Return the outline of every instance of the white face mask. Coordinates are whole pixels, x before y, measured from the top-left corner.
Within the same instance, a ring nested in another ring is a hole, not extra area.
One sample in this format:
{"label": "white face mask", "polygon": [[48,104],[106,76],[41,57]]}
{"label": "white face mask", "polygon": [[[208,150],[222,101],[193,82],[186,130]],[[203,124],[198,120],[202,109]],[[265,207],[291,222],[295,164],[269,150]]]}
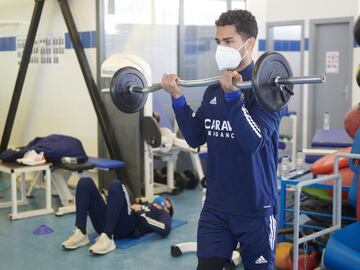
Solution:
{"label": "white face mask", "polygon": [[217,46],[215,57],[219,70],[223,70],[234,69],[239,66],[239,65],[243,58],[247,55],[248,51],[246,51],[245,55],[241,57],[239,50],[245,46],[247,42],[247,40],[240,48],[236,49],[233,48],[220,45]]}

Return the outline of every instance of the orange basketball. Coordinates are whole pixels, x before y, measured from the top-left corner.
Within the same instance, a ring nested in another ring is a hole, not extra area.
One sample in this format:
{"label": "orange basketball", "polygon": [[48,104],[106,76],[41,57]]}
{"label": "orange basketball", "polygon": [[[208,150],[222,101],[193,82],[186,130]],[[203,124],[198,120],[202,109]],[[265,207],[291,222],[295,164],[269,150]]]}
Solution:
{"label": "orange basketball", "polygon": [[[356,132],[360,126],[360,102],[359,104],[355,106],[348,111],[345,116],[344,122],[344,126],[346,131],[349,135],[350,137],[354,138]],[[360,74],[360,69],[359,72]]]}
{"label": "orange basketball", "polygon": [[276,251],[275,264],[277,268],[278,269],[282,270],[286,270],[290,269],[290,263],[291,265],[290,256],[290,251],[293,245],[291,244],[293,243],[285,242],[281,242],[276,245]]}

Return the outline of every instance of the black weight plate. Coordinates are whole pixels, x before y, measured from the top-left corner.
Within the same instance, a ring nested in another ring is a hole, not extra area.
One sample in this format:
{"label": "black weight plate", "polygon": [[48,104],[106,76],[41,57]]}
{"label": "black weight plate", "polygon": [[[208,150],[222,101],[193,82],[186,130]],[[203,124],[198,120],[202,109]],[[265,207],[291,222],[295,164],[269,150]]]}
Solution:
{"label": "black weight plate", "polygon": [[197,173],[190,170],[186,170],[183,172],[187,178],[186,184],[186,188],[189,189],[195,189],[198,185],[200,181],[198,175],[197,177]]}
{"label": "black weight plate", "polygon": [[162,183],[165,184],[166,182],[166,177],[164,182],[163,179],[160,169],[159,171],[159,169],[155,169],[154,168],[153,173],[154,182],[158,183]]}
{"label": "black weight plate", "polygon": [[163,167],[161,170],[161,172],[163,175],[167,175],[167,167]]}
{"label": "black weight plate", "polygon": [[[309,198],[302,202],[301,201],[300,208],[301,210],[311,212],[323,214],[332,214],[332,203],[313,198]],[[356,217],[356,213],[355,209],[351,206],[347,205],[342,205],[342,216],[351,217]],[[314,215],[308,214],[309,218],[322,224],[326,224],[330,225],[332,223],[332,219],[330,217],[328,218]],[[354,222],[346,219],[342,219],[342,223],[345,224],[350,224]]]}
{"label": "black weight plate", "polygon": [[138,111],[143,107],[146,102],[147,98],[147,94],[135,92],[130,92],[127,87],[134,86],[142,88],[147,87],[146,79],[142,73],[138,70],[134,68],[130,67],[125,67],[118,70],[114,75],[111,81],[110,90],[111,97],[114,104],[119,110],[125,113],[134,113]]}
{"label": "black weight plate", "polygon": [[179,188],[180,191],[184,190],[186,187],[186,176],[181,172],[175,172],[174,175],[174,185]]}
{"label": "black weight plate", "polygon": [[177,187],[176,187],[171,191],[171,195],[175,195],[174,196],[178,195],[183,191],[181,190]]}
{"label": "black weight plate", "polygon": [[146,116],[145,118],[144,116],[141,122],[141,131],[143,135],[143,138],[150,146],[155,147],[159,147],[161,144],[161,134],[158,122],[154,119],[156,118]]}
{"label": "black weight plate", "polygon": [[[318,244],[325,247],[329,239],[330,234],[326,234],[315,239],[315,240]],[[309,220],[305,222],[304,225],[321,227],[325,227],[323,228],[329,227],[329,224],[326,223],[324,224],[321,223],[313,220]],[[300,229],[302,234],[305,236],[307,236],[316,232],[320,230],[310,229],[312,228],[301,227]]]}
{"label": "black weight plate", "polygon": [[[284,100],[282,100],[280,91],[279,87],[274,84],[274,79],[277,77],[292,77],[292,73],[291,68],[288,62],[285,57],[278,53],[269,51],[262,54],[258,60],[255,64],[252,75],[252,80],[253,90],[256,98],[258,102],[268,110],[275,112],[279,111],[283,108],[289,103],[291,96],[288,92],[284,91],[283,90]],[[288,87],[291,91],[293,89],[293,85],[288,85]]]}
{"label": "black weight plate", "polygon": [[360,46],[360,17],[358,17],[356,22],[355,22],[353,30],[354,38],[357,44]]}

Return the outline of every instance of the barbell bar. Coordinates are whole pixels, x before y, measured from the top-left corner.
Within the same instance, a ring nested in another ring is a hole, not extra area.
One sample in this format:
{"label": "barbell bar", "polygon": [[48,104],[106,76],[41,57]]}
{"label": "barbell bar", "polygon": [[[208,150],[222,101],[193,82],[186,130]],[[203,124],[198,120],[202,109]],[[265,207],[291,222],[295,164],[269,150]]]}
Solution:
{"label": "barbell bar", "polygon": [[[311,76],[293,77],[290,65],[284,56],[276,52],[268,51],[261,55],[254,67],[251,81],[238,82],[234,82],[234,85],[241,90],[252,89],[256,98],[260,104],[270,111],[279,111],[287,105],[292,95],[294,95],[293,86],[301,84],[315,84],[324,83],[327,79],[323,76]],[[146,86],[146,81],[142,73],[136,69],[129,67],[125,67],[117,71],[114,75],[111,82],[110,91],[114,105],[121,111],[127,113],[132,113],[138,111],[144,106],[148,94],[162,89],[161,83],[157,83],[150,86]],[[177,80],[177,85],[185,87],[196,87],[207,86],[218,83],[221,76],[217,76],[209,78],[196,80]]]}
{"label": "barbell bar", "polygon": [[[290,85],[307,84],[313,84],[324,83],[326,79],[324,76],[297,76],[299,77],[284,78],[278,77],[274,78],[273,83],[280,86],[283,85],[287,85],[292,84]],[[218,83],[221,76],[216,76],[216,77],[194,80],[183,80],[179,79],[176,81],[179,86],[188,87],[197,87],[208,86],[213,84]],[[135,86],[130,86],[127,91],[148,94],[162,89],[161,83],[157,83],[147,87],[143,88]],[[240,89],[252,89],[252,81],[244,81],[242,82],[234,82],[234,86]]]}

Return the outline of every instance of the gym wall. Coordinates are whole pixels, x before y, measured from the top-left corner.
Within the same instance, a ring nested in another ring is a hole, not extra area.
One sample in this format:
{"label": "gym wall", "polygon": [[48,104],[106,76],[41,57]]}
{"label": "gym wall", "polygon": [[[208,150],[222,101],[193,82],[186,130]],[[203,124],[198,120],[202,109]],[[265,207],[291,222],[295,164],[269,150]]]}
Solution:
{"label": "gym wall", "polygon": [[[54,133],[68,134],[77,137],[82,141],[87,152],[92,155],[97,155],[97,125],[96,116],[94,111],[73,49],[67,48],[64,55],[64,62],[63,66],[51,67],[43,65],[30,64],[28,70],[10,141],[9,146],[18,146],[26,143],[35,136],[43,136]],[[334,0],[300,1],[274,0],[252,0],[247,2],[247,9],[256,15],[259,27],[258,42],[254,51],[254,61],[263,52],[262,47],[266,40],[266,22],[305,20],[305,38],[309,38],[309,19],[356,16],[360,13],[360,0],[350,0],[339,2]],[[21,0],[2,0],[0,4],[0,38],[7,38],[26,37],[35,1]],[[85,49],[95,80],[96,64],[96,49],[94,44],[96,24],[96,1],[77,0],[69,2],[77,28],[80,32],[91,36],[91,46]],[[0,65],[1,75],[0,98],[0,129],[1,133],[4,126],[18,70],[17,55],[16,49],[0,50]],[[57,1],[46,1],[37,35],[58,34],[64,35],[68,32],[61,14]],[[200,102],[201,91],[193,95],[190,90],[185,93],[192,106],[196,108]],[[158,81],[162,72],[174,72],[175,66],[170,64],[170,70],[158,70],[153,65],[153,80]],[[352,103],[356,104],[360,99],[359,87],[354,83],[352,87]],[[353,71],[360,57],[360,50],[357,46],[354,50]],[[307,75],[309,56],[308,51],[305,49],[304,72]],[[202,62],[212,57],[212,51],[208,51],[205,55],[199,57]],[[148,52],[151,64],[156,63],[157,59],[150,57],[152,52]],[[170,102],[167,109],[171,114]],[[304,91],[304,101],[308,93]],[[166,97],[161,95],[161,99],[165,101]],[[162,40],[156,40],[157,44]],[[308,86],[304,85],[305,91]]]}
{"label": "gym wall", "polygon": [[[305,20],[305,39],[309,39],[310,26],[309,21],[313,19],[323,19],[354,16],[354,21],[360,14],[360,0],[349,0],[340,2],[336,0],[321,0],[313,1],[309,0],[299,1],[275,0],[271,0],[272,4],[267,6],[267,21],[275,22],[278,21],[301,20]],[[360,93],[359,88],[354,82],[352,89],[352,104],[354,105],[358,103],[360,99]],[[357,65],[360,54],[359,46],[354,47],[353,64],[353,77],[355,81],[355,68]],[[305,49],[304,70],[306,75],[308,73],[309,63],[309,51]],[[307,89],[307,85],[304,85],[304,89]],[[303,92],[306,96],[306,91]]]}
{"label": "gym wall", "polygon": [[[309,53],[308,44],[310,44],[309,38],[310,34],[310,20],[354,17],[355,20],[360,13],[360,0],[354,0],[344,1],[340,2],[335,0],[323,0],[313,1],[307,0],[301,1],[271,0],[271,5],[267,5],[266,19],[270,22],[279,22],[300,20],[304,20],[304,36],[305,40],[304,63],[304,75],[307,75],[309,71]],[[309,102],[308,85],[304,85],[303,98],[303,105],[301,109],[304,113],[304,121],[301,129],[303,141],[303,147],[307,146],[312,135],[309,127],[308,120],[311,115],[307,115]],[[352,83],[352,87],[350,91],[351,101],[353,105],[357,104],[360,100],[360,93],[359,88],[356,83]],[[353,56],[353,66],[352,70],[353,82],[355,81],[355,68],[357,65],[360,54],[359,47],[354,45]]]}
{"label": "gym wall", "polygon": [[[214,22],[220,14],[209,16],[212,14],[208,14],[206,22],[201,22],[201,25],[194,25],[189,21],[186,20],[186,14],[185,17],[185,49],[187,44],[188,46],[197,50],[192,53],[185,50],[182,61],[183,65],[180,68],[180,74],[185,75],[184,79],[197,79],[215,76],[219,74],[214,57],[215,56],[216,44],[214,41],[215,33],[215,29]],[[266,35],[266,14],[267,0],[248,0],[245,7],[256,16],[259,30],[258,35],[258,40],[264,40]],[[204,87],[203,87],[185,89],[184,91],[188,104],[192,107],[194,111],[200,106],[202,95],[205,89]],[[177,169],[180,171],[191,168],[191,164],[187,153],[181,153],[178,160]],[[253,55],[255,61],[263,52],[259,50],[258,42],[256,43],[256,47],[254,48]],[[220,13],[226,10],[226,6],[224,5],[218,8],[219,12]],[[232,1],[232,8],[241,8],[241,6],[237,6],[236,1]],[[207,50],[202,49],[204,45],[207,46]],[[169,105],[168,111],[172,111]],[[186,7],[185,8],[185,12],[187,12]]]}
{"label": "gym wall", "polygon": [[[151,79],[155,83],[160,81],[164,73],[177,73],[178,30],[179,14],[179,1],[175,0],[161,1],[163,0],[149,1],[145,0],[139,1],[128,1],[115,1],[114,10],[109,10],[109,5],[110,1],[102,1],[104,5],[103,12],[100,18],[104,25],[104,31],[101,43],[104,59],[108,58],[113,54],[124,53],[137,55],[148,63],[151,68]],[[169,116],[172,116],[170,109],[170,96],[163,91],[158,91],[152,95],[163,104],[165,104]]]}
{"label": "gym wall", "polygon": [[[88,154],[97,156],[97,124],[96,117],[74,50],[68,45],[65,50],[63,65],[54,66],[37,64],[30,64],[27,73],[19,105],[9,143],[9,147],[23,145],[36,136],[44,136],[54,133],[71,135],[81,139]],[[34,6],[34,1],[24,0],[3,0],[0,4],[0,43],[11,41],[11,46],[4,48],[0,45],[0,68],[1,72],[0,101],[0,131],[3,132],[19,66],[16,48],[16,38],[26,38]],[[95,79],[96,79],[96,65],[102,63],[96,63],[96,18],[96,1],[79,0],[75,1],[69,0],[69,4],[80,35],[91,38],[89,46],[85,46],[85,51]],[[57,1],[45,1],[44,7],[37,35],[46,36],[50,34],[59,34],[65,36],[68,32],[59,7]],[[158,81],[162,72],[176,72],[176,63],[169,63],[168,69],[157,69],[156,65],[161,57],[149,51],[143,55],[151,63],[153,70],[153,80]],[[265,25],[265,0],[249,1],[247,7],[258,16],[259,25]],[[157,37],[151,44],[158,46],[159,51],[163,50],[161,43],[161,38]],[[123,51],[135,53],[134,48],[143,48],[140,43],[135,47],[127,43],[128,48],[132,48],[132,51]],[[233,0],[233,7],[240,7],[244,2]],[[260,26],[259,37],[264,37],[264,27]],[[170,115],[171,111],[170,105],[167,109]],[[191,93],[187,93],[191,101]]]}
{"label": "gym wall", "polygon": [[[29,64],[19,105],[9,143],[9,147],[23,145],[36,136],[44,136],[55,133],[75,136],[81,140],[88,154],[97,156],[97,119],[74,50],[68,47],[70,43],[66,42],[63,65]],[[26,38],[34,6],[34,1],[24,0],[1,0],[0,5],[0,38]],[[69,3],[78,31],[87,39],[84,46],[86,55],[96,81],[96,50],[95,45],[96,13],[96,1],[76,0]],[[1,72],[0,97],[0,131],[2,135],[19,67],[16,49],[12,43],[9,48],[0,47],[0,68]],[[50,34],[65,36],[68,32],[57,1],[45,1],[37,35],[46,36]],[[86,37],[90,37],[92,42]]]}
{"label": "gym wall", "polygon": [[248,0],[247,5],[247,10],[248,10],[257,17],[256,18],[258,26],[258,38],[257,36],[258,41],[255,48],[254,49],[253,54],[254,60],[255,62],[258,58],[263,52],[258,44],[262,44],[266,37],[266,29],[267,15],[267,11],[269,4],[269,0]]}
{"label": "gym wall", "polygon": [[[184,20],[184,51],[180,61],[180,73],[186,80],[205,78],[216,76],[220,74],[216,65],[215,58],[216,44],[214,40],[216,30],[215,25],[215,21],[221,13],[226,11],[227,6],[225,1],[221,4],[216,1],[210,1],[206,4],[207,8],[204,12],[205,15],[203,20],[196,19],[195,12],[191,6],[184,8],[185,17]],[[267,0],[252,0],[246,2],[246,8],[256,16],[259,30],[258,35],[258,40],[265,38],[265,29],[266,19],[265,19]],[[201,103],[202,97],[205,87],[195,87],[184,91],[188,103],[195,111]],[[257,42],[253,52],[255,62],[262,52],[258,52],[258,44]],[[236,3],[238,1],[232,1],[231,8],[244,8]],[[199,8],[205,6],[200,0]],[[214,9],[216,4],[218,9]],[[191,17],[189,13],[194,13]]]}
{"label": "gym wall", "polygon": [[[263,43],[267,45],[260,48],[262,50],[272,50],[280,52],[288,61],[292,70],[293,76],[303,76],[303,52],[304,48],[303,33],[303,21],[287,21],[285,22],[267,22],[267,36]],[[288,105],[289,111],[296,112],[297,114],[297,120],[296,149],[302,149],[302,134],[301,130],[302,122],[302,94],[301,96],[303,85],[295,85],[294,90],[296,94],[292,97]],[[292,129],[295,123],[292,117],[286,117],[281,120],[280,131],[280,135],[287,135],[294,136]],[[287,148],[289,152],[291,149],[290,144]],[[293,141],[295,141],[295,137]]]}

